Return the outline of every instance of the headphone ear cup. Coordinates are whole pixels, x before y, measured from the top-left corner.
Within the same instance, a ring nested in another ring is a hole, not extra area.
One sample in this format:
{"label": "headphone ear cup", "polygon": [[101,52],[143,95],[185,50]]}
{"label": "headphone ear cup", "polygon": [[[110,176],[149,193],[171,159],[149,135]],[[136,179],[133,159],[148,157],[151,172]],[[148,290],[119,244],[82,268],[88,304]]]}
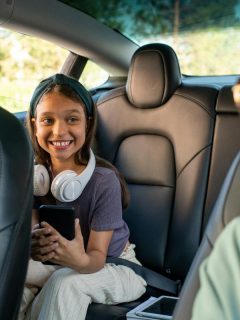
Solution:
{"label": "headphone ear cup", "polygon": [[80,195],[83,189],[80,181],[79,181],[77,173],[71,170],[64,170],[56,176],[52,182],[51,187],[51,191],[54,197],[58,200],[62,202],[71,202],[78,198]]}
{"label": "headphone ear cup", "polygon": [[39,164],[34,166],[34,180],[33,178],[34,194],[36,196],[44,196],[48,193],[49,189],[50,181],[49,175],[47,169],[42,165]]}
{"label": "headphone ear cup", "polygon": [[89,181],[95,169],[96,165],[96,160],[94,154],[90,148],[90,158],[88,163],[86,167],[80,175],[75,172],[71,170],[65,170],[59,173],[53,180],[51,184],[51,192],[54,197],[58,200],[62,202],[71,202],[75,200],[79,197]]}

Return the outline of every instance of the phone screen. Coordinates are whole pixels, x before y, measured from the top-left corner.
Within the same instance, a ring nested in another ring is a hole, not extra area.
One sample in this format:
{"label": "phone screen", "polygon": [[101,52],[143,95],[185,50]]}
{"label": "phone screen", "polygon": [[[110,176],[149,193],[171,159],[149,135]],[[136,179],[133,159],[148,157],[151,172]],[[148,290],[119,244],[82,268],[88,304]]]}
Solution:
{"label": "phone screen", "polygon": [[53,205],[42,205],[39,209],[39,216],[40,222],[45,221],[49,223],[52,226],[64,237],[69,240],[72,240],[75,236],[75,212],[74,208],[69,206]]}
{"label": "phone screen", "polygon": [[151,305],[136,313],[139,315],[153,317],[156,319],[172,319],[173,312],[177,301],[178,301],[178,298],[174,297],[170,297],[164,296],[161,297]]}

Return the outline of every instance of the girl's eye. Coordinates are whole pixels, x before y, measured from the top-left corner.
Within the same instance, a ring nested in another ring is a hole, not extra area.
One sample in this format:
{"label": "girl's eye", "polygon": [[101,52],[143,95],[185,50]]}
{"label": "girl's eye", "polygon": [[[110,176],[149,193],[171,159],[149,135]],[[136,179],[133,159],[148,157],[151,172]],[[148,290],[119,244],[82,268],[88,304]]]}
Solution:
{"label": "girl's eye", "polygon": [[74,117],[70,117],[68,120],[69,123],[74,123],[78,121],[78,118]]}
{"label": "girl's eye", "polygon": [[49,118],[45,118],[40,121],[45,125],[49,125],[53,123],[53,120]]}

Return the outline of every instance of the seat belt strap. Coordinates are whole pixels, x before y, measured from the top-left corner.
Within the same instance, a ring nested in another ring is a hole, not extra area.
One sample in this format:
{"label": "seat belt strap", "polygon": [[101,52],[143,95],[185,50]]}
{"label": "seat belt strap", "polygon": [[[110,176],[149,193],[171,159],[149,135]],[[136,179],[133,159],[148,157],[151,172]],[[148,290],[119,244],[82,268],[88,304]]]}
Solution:
{"label": "seat belt strap", "polygon": [[154,288],[162,290],[167,292],[171,294],[177,295],[179,291],[179,287],[180,283],[179,281],[175,281],[168,278],[150,269],[143,266],[137,264],[128,260],[117,257],[107,257],[106,262],[107,263],[112,263],[118,265],[123,265],[128,267],[132,269],[133,271],[144,279],[148,285]]}

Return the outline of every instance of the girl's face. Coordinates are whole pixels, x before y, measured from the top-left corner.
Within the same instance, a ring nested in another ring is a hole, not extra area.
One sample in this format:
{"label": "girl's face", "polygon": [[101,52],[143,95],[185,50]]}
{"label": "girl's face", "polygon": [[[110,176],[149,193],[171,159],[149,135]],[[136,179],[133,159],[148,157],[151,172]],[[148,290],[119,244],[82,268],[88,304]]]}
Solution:
{"label": "girl's face", "polygon": [[57,92],[51,92],[44,95],[37,106],[36,113],[36,118],[32,120],[34,123],[37,140],[41,148],[50,154],[52,165],[57,161],[73,166],[75,165],[74,157],[75,153],[81,149],[85,141],[86,133],[86,126],[87,126],[85,113],[81,102],[77,102]]}

